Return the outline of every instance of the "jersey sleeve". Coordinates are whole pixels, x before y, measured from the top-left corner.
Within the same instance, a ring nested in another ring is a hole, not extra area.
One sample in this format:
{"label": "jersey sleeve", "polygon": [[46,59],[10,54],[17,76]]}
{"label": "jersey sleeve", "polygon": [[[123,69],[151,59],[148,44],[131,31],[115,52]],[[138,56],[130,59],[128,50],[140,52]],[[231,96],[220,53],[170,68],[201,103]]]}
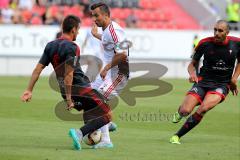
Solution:
{"label": "jersey sleeve", "polygon": [[74,69],[75,65],[74,60],[78,49],[76,45],[72,44],[73,45],[69,45],[69,47],[66,47],[65,51],[66,59],[65,63],[73,67]]}
{"label": "jersey sleeve", "polygon": [[201,43],[201,40],[198,45],[195,47],[192,59],[198,61],[200,60],[204,53],[204,43]]}
{"label": "jersey sleeve", "polygon": [[50,61],[49,53],[50,55],[49,51],[50,47],[49,44],[47,44],[41,57],[39,61],[39,63],[45,66],[48,66],[51,60]]}
{"label": "jersey sleeve", "polygon": [[114,31],[116,32],[116,40],[114,40],[115,47],[114,49],[116,53],[122,53],[127,51],[127,49],[125,47],[123,48],[124,41],[126,41],[126,36],[124,32],[125,31],[119,30]]}

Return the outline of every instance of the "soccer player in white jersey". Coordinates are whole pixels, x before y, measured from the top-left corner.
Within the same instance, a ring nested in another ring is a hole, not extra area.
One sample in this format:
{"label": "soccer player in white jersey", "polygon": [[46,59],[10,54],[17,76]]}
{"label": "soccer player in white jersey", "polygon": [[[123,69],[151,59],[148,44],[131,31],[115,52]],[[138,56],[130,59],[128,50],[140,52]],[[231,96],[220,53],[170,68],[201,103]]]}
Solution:
{"label": "soccer player in white jersey", "polygon": [[[121,49],[121,45],[126,39],[125,34],[122,28],[115,22],[111,20],[110,15],[110,10],[108,6],[104,3],[100,2],[94,4],[90,7],[92,14],[93,19],[95,23],[93,26],[92,31],[93,36],[101,40],[103,47],[103,68],[100,73],[96,80],[92,83],[92,87],[96,89],[102,93],[108,100],[113,98],[118,95],[123,88],[127,85],[129,74],[128,51]],[[106,125],[101,128],[102,133],[102,137],[101,142],[94,146],[94,148],[109,148],[114,147],[110,139],[108,128],[108,125]],[[97,27],[102,27],[102,34],[98,33]]]}

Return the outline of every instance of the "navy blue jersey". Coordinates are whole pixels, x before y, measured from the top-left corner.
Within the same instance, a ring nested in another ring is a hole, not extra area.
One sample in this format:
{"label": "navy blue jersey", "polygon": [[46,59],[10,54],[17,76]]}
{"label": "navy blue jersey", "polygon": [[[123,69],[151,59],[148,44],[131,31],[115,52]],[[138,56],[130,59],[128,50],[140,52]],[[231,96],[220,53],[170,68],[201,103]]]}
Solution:
{"label": "navy blue jersey", "polygon": [[61,91],[65,90],[64,89],[64,83],[65,65],[66,63],[72,66],[74,69],[73,85],[77,86],[86,87],[90,86],[90,82],[88,78],[84,73],[81,68],[80,63],[80,50],[78,46],[73,42],[61,37],[61,38],[55,40],[48,43],[45,48],[42,56],[39,62],[41,64],[47,66],[51,63],[55,71],[58,82],[60,86]]}
{"label": "navy blue jersey", "polygon": [[226,40],[222,43],[221,44],[217,43],[214,41],[214,37],[209,37],[201,40],[195,50],[193,57],[194,60],[199,61],[202,56],[203,56],[203,65],[200,69],[200,73],[199,74],[202,78],[202,83],[207,82],[207,83],[211,82],[216,83],[229,83],[231,79],[234,69],[236,61],[237,58],[240,63],[240,38],[235,37],[227,36]]}

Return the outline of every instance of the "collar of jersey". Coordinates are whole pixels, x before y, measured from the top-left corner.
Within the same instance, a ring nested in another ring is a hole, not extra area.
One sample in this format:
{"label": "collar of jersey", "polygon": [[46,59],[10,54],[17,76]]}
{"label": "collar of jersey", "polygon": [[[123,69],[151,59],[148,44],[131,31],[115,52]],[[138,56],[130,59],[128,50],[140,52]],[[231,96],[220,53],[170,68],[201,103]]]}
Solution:
{"label": "collar of jersey", "polygon": [[61,40],[66,40],[70,41],[72,40],[64,36],[60,36],[62,37],[57,38]]}
{"label": "collar of jersey", "polygon": [[112,23],[112,21],[110,21],[110,23],[108,25],[104,30],[102,29],[104,32],[108,27],[109,29],[109,27]]}

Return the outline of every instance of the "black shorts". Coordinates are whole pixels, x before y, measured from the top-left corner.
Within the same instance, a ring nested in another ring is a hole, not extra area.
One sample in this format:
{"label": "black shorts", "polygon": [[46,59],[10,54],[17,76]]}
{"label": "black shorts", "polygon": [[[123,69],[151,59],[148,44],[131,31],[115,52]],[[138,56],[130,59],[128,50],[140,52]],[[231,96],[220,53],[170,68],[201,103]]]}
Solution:
{"label": "black shorts", "polygon": [[203,103],[202,102],[207,94],[216,94],[220,96],[221,98],[221,102],[224,101],[225,97],[228,95],[229,91],[229,86],[226,84],[208,84],[210,85],[202,84],[200,81],[199,83],[195,83],[192,87],[188,92],[187,95],[189,95],[189,94],[194,96],[199,102],[199,103]]}
{"label": "black shorts", "polygon": [[[102,115],[108,113],[110,110],[110,108],[105,98],[97,90],[93,89],[90,87],[75,87],[75,89],[72,89],[73,93],[72,94],[72,98],[74,102],[74,108],[79,111],[83,110],[85,112],[90,112]],[[65,95],[62,94],[62,96],[65,100]]]}

